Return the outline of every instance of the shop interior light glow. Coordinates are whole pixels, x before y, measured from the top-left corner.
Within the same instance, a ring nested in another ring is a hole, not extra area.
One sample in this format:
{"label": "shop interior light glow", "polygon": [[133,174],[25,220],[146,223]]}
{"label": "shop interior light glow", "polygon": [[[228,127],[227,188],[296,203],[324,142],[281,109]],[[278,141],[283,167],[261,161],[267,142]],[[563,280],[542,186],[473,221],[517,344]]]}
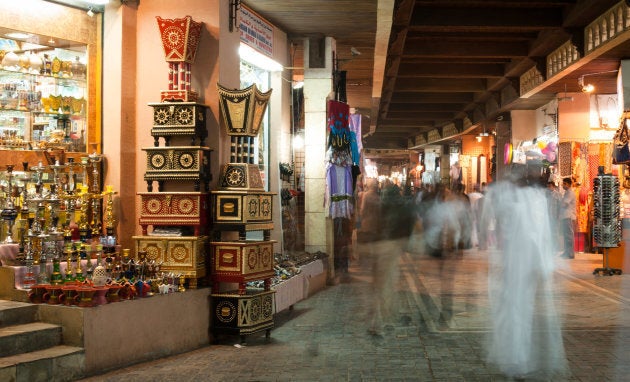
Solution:
{"label": "shop interior light glow", "polygon": [[299,150],[304,148],[304,140],[302,136],[300,135],[295,135],[293,139],[293,145],[294,149]]}
{"label": "shop interior light glow", "polygon": [[266,56],[256,51],[252,48],[244,44],[240,44],[239,51],[239,55],[242,60],[247,62],[260,68],[272,72],[279,72],[283,71],[283,66],[277,62]]}
{"label": "shop interior light glow", "polygon": [[4,34],[6,37],[14,39],[26,39],[32,37],[33,35],[29,33],[17,32],[12,32]]}

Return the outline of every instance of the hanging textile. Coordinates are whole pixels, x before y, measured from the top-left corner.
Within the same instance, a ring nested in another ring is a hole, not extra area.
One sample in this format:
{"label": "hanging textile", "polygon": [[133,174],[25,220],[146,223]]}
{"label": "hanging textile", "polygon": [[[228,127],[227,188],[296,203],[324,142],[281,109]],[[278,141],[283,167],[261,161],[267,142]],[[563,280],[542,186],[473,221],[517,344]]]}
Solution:
{"label": "hanging textile", "polygon": [[612,142],[610,143],[600,143],[599,146],[600,150],[599,151],[599,156],[600,154],[599,160],[600,166],[604,166],[604,174],[608,174],[612,173]]}
{"label": "hanging textile", "polygon": [[[589,184],[588,189],[590,190],[592,189],[593,179],[597,177],[598,176],[599,160],[599,155],[597,154],[591,154],[589,149],[588,162],[588,172]],[[593,146],[595,145],[590,145]]]}
{"label": "hanging textile", "polygon": [[350,114],[349,119],[349,127],[350,131],[354,133],[356,137],[357,146],[357,150],[359,153],[363,150],[362,141],[361,136],[362,138],[362,119],[361,114],[357,113],[353,113],[355,114]]}
{"label": "hanging textile", "polygon": [[486,155],[482,154],[478,156],[478,181],[477,183],[481,185],[483,183],[488,183],[487,164],[487,160]]}
{"label": "hanging textile", "polygon": [[562,178],[566,177],[570,177],[572,173],[571,160],[572,151],[571,146],[572,148],[571,142],[560,142],[558,146],[558,162],[560,175]]}
{"label": "hanging textile", "polygon": [[333,164],[328,165],[326,172],[328,203],[328,216],[334,218],[342,217],[347,218],[351,218],[353,210],[351,200],[353,195],[352,184],[352,175],[350,166],[340,166]]}
{"label": "hanging textile", "polygon": [[326,169],[326,199],[328,216],[334,218],[352,218],[353,172],[352,170],[353,164],[351,150],[351,136],[349,126],[349,106],[344,103],[330,100],[328,104],[327,127],[329,136],[328,141],[328,165]]}
{"label": "hanging textile", "polygon": [[[328,135],[328,156],[329,162],[344,166],[353,164],[352,151],[353,151],[352,144],[353,140],[350,133],[349,124],[349,106],[344,103],[336,101],[328,101],[328,108],[327,125]],[[354,141],[356,145],[356,138]]]}

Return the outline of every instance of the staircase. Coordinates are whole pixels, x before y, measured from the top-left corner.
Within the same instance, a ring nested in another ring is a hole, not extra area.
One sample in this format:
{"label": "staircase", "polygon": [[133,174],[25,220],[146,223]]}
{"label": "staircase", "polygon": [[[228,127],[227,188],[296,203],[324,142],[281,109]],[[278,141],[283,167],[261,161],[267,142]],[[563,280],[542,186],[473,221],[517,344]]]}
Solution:
{"label": "staircase", "polygon": [[63,345],[62,332],[61,326],[37,321],[39,305],[14,301],[0,300],[0,381],[12,382],[61,381],[72,381],[83,377],[84,353],[84,348]]}

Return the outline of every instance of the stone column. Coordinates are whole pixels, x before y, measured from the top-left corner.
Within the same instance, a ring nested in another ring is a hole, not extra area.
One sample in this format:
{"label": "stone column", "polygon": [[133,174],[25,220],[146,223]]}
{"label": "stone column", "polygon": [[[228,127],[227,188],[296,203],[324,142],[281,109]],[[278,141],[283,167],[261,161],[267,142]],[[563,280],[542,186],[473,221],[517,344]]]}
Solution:
{"label": "stone column", "polygon": [[[333,70],[332,53],[335,48],[335,40],[327,36],[324,40],[311,39],[305,40],[304,53],[305,68],[304,73],[305,148],[305,250],[310,253],[321,251],[333,256],[333,243],[332,220],[326,217],[324,206],[325,186],[326,118],[326,108],[327,100],[331,98],[333,90]],[[333,276],[332,258],[330,260],[329,279]]]}
{"label": "stone column", "polygon": [[105,157],[104,165],[105,185],[112,185],[117,194],[114,198],[114,211],[118,241],[124,248],[134,248],[131,239],[138,225],[135,206],[136,202],[136,180],[138,176],[136,169],[139,154],[136,145],[136,89],[134,85],[136,81],[136,29],[137,25],[136,8],[111,4],[106,7],[104,22],[103,51],[108,52],[103,58],[103,92],[103,119],[104,133],[102,137],[102,146]]}

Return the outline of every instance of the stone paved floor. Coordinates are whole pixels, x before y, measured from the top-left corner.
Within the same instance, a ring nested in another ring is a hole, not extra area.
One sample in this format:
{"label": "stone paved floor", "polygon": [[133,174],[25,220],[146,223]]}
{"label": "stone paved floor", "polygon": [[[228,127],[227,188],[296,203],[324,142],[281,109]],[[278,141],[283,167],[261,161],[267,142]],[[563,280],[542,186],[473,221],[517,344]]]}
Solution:
{"label": "stone paved floor", "polygon": [[[381,335],[369,334],[369,309],[371,298],[371,278],[369,269],[357,262],[352,265],[349,279],[325,289],[276,316],[276,326],[268,343],[263,334],[251,335],[242,347],[237,336],[224,336],[215,344],[187,353],[132,366],[89,378],[84,381],[459,381],[507,381],[511,380],[484,362],[484,343],[489,326],[486,286],[487,253],[475,250],[465,251],[464,257],[452,261],[440,271],[440,260],[418,255],[404,254],[399,263],[398,314],[390,326],[385,327]],[[592,275],[593,269],[602,265],[602,254],[578,254],[574,260],[558,259],[556,302],[562,313],[563,337],[570,370],[568,376],[553,381],[630,381],[630,275],[612,276]],[[440,320],[442,303],[452,301],[452,316],[448,321]]]}

